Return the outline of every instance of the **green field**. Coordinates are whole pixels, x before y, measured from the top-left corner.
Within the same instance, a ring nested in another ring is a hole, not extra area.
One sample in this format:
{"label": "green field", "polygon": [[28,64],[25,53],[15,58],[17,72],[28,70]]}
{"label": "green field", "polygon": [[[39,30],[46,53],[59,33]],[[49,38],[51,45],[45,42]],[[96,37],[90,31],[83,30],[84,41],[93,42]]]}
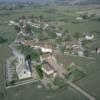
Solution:
{"label": "green field", "polygon": [[[53,6],[39,7],[25,7],[24,9],[20,9],[10,10],[12,11],[8,10],[1,10],[0,13],[0,24],[1,22],[0,28],[0,32],[3,31],[1,32],[5,31],[2,29],[6,29],[4,30],[8,32],[13,32],[15,31],[11,28],[10,30],[9,27],[5,26],[4,22],[7,21],[12,20],[16,20],[20,17],[26,15],[24,16],[29,16],[33,15],[35,17],[39,18],[40,15],[43,16],[43,20],[48,22],[49,24],[59,28],[60,27],[62,27],[62,31],[68,30],[70,34],[74,34],[75,32],[79,32],[81,33],[86,32],[90,32],[95,31],[100,32],[100,28],[97,26],[100,26],[100,22],[96,21],[97,20],[92,20],[84,21],[84,20],[81,22],[76,23],[72,23],[72,22],[76,22],[75,19],[76,17],[80,16],[80,15],[85,13],[92,14],[96,14],[96,17],[100,17],[100,8],[99,10],[100,5],[91,5],[87,6],[55,6],[51,7]],[[52,10],[55,10],[55,12],[52,12]]]}
{"label": "green field", "polygon": [[90,59],[85,57],[84,59],[84,57],[72,56],[66,56],[66,59],[70,59],[72,61],[77,65],[81,67],[85,72],[87,75],[90,75],[96,72],[100,71],[100,67],[98,66],[100,66],[100,62],[96,59]]}
{"label": "green field", "polygon": [[[5,59],[13,54],[11,52],[7,45],[0,45],[0,92],[1,94],[4,90],[4,85],[3,87],[5,80],[3,79],[5,79],[4,75],[4,71],[5,65],[4,67],[5,63]],[[0,98],[2,100],[1,97]]]}
{"label": "green field", "polygon": [[100,94],[99,96],[100,90],[99,86],[100,88],[100,77],[99,79],[100,71],[100,61],[99,61],[96,59],[91,59],[78,57],[72,56],[68,56],[65,58],[69,59],[68,58],[73,61],[78,65],[81,67],[79,68],[82,68],[85,73],[87,76],[86,76],[79,80],[75,82],[77,85],[92,95],[96,97],[96,100],[99,100],[100,98]]}
{"label": "green field", "polygon": [[100,87],[99,89],[100,85],[100,80],[99,75],[100,77],[100,71],[97,72],[89,76],[84,78],[81,80],[75,83],[77,84],[77,85],[81,87],[86,91],[97,98],[97,100],[100,100]]}

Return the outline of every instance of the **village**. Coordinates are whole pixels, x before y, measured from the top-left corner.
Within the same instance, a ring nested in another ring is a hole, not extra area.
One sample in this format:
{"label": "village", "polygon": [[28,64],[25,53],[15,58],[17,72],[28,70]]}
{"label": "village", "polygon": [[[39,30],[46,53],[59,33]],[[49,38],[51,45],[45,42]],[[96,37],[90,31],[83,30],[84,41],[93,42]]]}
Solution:
{"label": "village", "polygon": [[[78,39],[71,39],[67,37],[66,36],[64,32],[59,32],[52,26],[51,26],[47,23],[36,19],[31,16],[28,17],[30,18],[26,18],[25,16],[21,16],[23,17],[21,18],[17,21],[10,20],[8,23],[9,26],[14,27],[17,33],[16,39],[15,40],[10,46],[14,56],[10,57],[6,62],[6,86],[10,86],[14,85],[19,84],[28,80],[36,81],[40,81],[43,86],[47,89],[56,89],[62,87],[66,84],[66,79],[72,82],[79,80],[87,75],[84,70],[80,68],[81,67],[74,62],[74,61],[67,58],[66,59],[66,55],[69,55],[83,57],[88,57],[92,59],[95,59],[95,55],[100,53],[100,47],[98,46],[90,50],[90,49],[86,47],[86,44],[93,42],[95,40],[95,36],[93,33],[87,32],[83,33],[83,35],[79,37],[79,35],[80,34],[76,33],[76,38]],[[83,20],[79,17],[75,18],[78,20]],[[49,36],[50,37],[46,36],[48,33],[46,32],[49,32]],[[51,35],[50,33],[51,31]]]}

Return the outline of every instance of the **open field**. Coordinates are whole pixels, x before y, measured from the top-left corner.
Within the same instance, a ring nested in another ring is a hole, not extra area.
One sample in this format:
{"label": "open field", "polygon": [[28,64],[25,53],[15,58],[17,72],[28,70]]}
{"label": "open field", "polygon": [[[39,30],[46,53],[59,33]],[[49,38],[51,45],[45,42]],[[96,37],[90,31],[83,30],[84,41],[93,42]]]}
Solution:
{"label": "open field", "polygon": [[100,77],[100,71],[97,72],[89,76],[84,78],[81,80],[75,83],[77,84],[77,85],[81,87],[86,91],[97,98],[97,100],[100,100],[100,80],[99,75]]}
{"label": "open field", "polygon": [[100,98],[100,94],[99,96],[100,92],[100,87],[99,89],[100,85],[100,77],[99,79],[100,71],[100,62],[96,59],[95,59],[91,60],[93,59],[83,58],[71,56],[68,56],[67,59],[69,58],[74,61],[76,61],[74,62],[78,65],[86,72],[87,76],[80,80],[75,82],[76,84],[84,90],[87,91],[87,92],[95,97],[96,97],[97,100],[99,100]]}
{"label": "open field", "polygon": [[16,36],[16,33],[14,29],[13,28],[6,25],[1,25],[0,28],[0,36],[1,36],[7,39],[9,44],[10,42],[11,44],[12,40],[13,42]]}
{"label": "open field", "polygon": [[[96,14],[99,18],[100,16],[100,5],[90,5],[88,6],[55,6],[51,7],[53,6],[46,7],[48,6],[44,7],[26,7],[23,9],[9,10],[1,10],[0,13],[0,20],[1,24],[4,24],[4,21],[13,20],[15,20],[22,16],[29,16],[33,15],[34,17],[38,17],[42,15],[44,21],[48,21],[48,23],[54,26],[59,27],[57,26],[62,27],[63,31],[67,29],[68,30],[70,34],[77,32],[84,33],[82,32],[87,32],[96,31],[100,32],[100,28],[97,26],[100,26],[100,22],[96,21],[97,20],[85,21],[79,22],[75,24],[71,22],[75,21],[75,18],[81,15],[82,14],[87,13],[92,14]],[[3,29],[5,28],[8,32],[8,27],[5,27],[5,25],[1,25],[1,28]],[[52,10],[55,10],[55,12],[52,12]]]}
{"label": "open field", "polygon": [[67,86],[59,90],[55,91],[48,91],[43,88],[42,89],[38,89],[37,86],[38,83],[35,84],[35,83],[31,84],[30,84],[19,87],[13,88],[8,90],[7,94],[5,99],[1,99],[4,100],[10,100],[8,99],[13,100],[34,100],[32,99],[39,100],[56,100],[54,99],[61,100],[67,100],[65,99],[72,100],[87,100],[86,98],[79,93],[73,89],[72,88],[68,88]]}
{"label": "open field", "polygon": [[98,66],[100,66],[100,62],[95,59],[91,59],[82,57],[74,56],[66,56],[66,59],[70,59],[71,61],[75,62],[75,64],[81,67],[86,73],[88,75],[92,74],[96,72],[100,71],[100,67]]}

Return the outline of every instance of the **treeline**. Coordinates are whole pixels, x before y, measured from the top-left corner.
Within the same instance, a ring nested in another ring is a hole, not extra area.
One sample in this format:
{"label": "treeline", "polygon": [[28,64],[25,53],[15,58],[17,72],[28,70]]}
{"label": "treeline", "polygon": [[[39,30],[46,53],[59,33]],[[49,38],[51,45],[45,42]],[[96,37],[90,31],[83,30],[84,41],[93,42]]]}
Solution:
{"label": "treeline", "polygon": [[8,40],[5,38],[1,36],[0,37],[0,44],[6,43]]}

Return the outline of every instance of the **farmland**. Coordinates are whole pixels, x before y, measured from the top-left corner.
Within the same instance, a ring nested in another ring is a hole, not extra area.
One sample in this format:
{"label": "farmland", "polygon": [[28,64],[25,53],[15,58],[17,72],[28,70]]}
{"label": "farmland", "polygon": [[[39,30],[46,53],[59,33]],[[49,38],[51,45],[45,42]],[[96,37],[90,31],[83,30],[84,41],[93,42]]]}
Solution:
{"label": "farmland", "polygon": [[[14,40],[14,39],[16,35],[16,33],[13,27],[8,26],[7,24],[9,20],[17,20],[20,18],[18,17],[25,16],[32,16],[38,18],[41,16],[43,17],[42,20],[47,22],[50,25],[55,27],[58,31],[63,32],[67,32],[71,37],[77,32],[81,33],[81,34],[85,32],[98,32],[97,35],[100,36],[99,31],[100,33],[100,28],[97,26],[100,26],[100,22],[96,20],[95,19],[99,17],[100,17],[99,14],[100,14],[99,5],[91,5],[87,6],[53,6],[53,7],[51,6],[47,7],[49,6],[43,7],[26,7],[23,9],[6,10],[1,10],[0,13],[0,36],[6,37],[9,41],[9,42]],[[95,14],[97,15],[93,18],[88,19],[80,21],[76,21],[76,17],[80,17],[78,16],[85,14],[83,13],[87,13],[91,15],[91,14]]]}
{"label": "farmland", "polygon": [[[72,37],[77,32],[78,32],[82,35],[85,32],[93,32],[98,37],[100,37],[100,21],[98,21],[98,18],[100,18],[100,5],[87,5],[89,6],[81,5],[74,5],[72,6],[46,6],[34,7],[34,6],[22,8],[23,9],[4,10],[0,10],[0,36],[6,38],[8,41],[6,43],[2,44],[0,44],[0,81],[2,81],[2,83],[0,83],[0,100],[25,100],[33,100],[34,97],[35,99],[36,100],[56,100],[54,99],[63,100],[67,100],[65,99],[72,100],[87,100],[86,98],[76,91],[70,87],[67,87],[67,86],[59,90],[55,91],[49,91],[47,92],[44,88],[44,87],[40,89],[37,88],[37,84],[41,84],[40,83],[34,84],[34,83],[26,85],[24,85],[20,87],[16,87],[12,89],[7,89],[9,90],[5,91],[3,86],[4,78],[4,66],[6,58],[7,58],[12,55],[9,45],[11,43],[15,40],[17,34],[14,28],[14,27],[8,25],[9,20],[13,20],[17,21],[20,17],[25,16],[27,17],[32,16],[35,18],[39,19],[41,17],[43,21],[54,27],[57,31],[64,32]],[[97,97],[97,100],[99,100],[100,99],[99,92],[100,94],[100,89],[97,87],[100,87],[99,82],[100,84],[99,74],[100,76],[100,64],[99,60],[75,56],[67,55],[65,58],[75,62],[75,64],[82,68],[87,76],[84,78],[76,82],[78,85],[90,93]],[[86,12],[90,16],[93,14],[95,14],[95,16],[93,17],[89,17],[89,18],[81,20],[76,20],[76,18],[84,15]],[[99,46],[99,42],[96,39],[96,42],[87,44],[88,47],[91,48],[95,46],[98,43]],[[27,96],[27,91],[29,91],[29,93]]]}
{"label": "farmland", "polygon": [[97,72],[85,78],[84,78],[76,83],[77,84],[79,84],[77,85],[81,87],[85,89],[83,90],[85,90],[89,93],[97,97],[97,100],[99,100],[100,98],[99,94],[100,92],[100,88],[99,90],[100,85],[100,81],[99,74],[100,76],[100,71],[97,71]]}

